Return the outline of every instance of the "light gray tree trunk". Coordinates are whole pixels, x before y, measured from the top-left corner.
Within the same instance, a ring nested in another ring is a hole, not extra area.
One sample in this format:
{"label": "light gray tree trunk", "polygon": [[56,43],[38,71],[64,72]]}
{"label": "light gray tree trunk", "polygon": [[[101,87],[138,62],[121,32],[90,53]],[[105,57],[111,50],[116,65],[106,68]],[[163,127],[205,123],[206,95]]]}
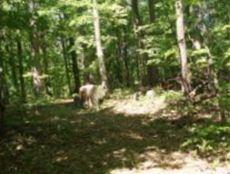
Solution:
{"label": "light gray tree trunk", "polygon": [[92,0],[93,4],[93,18],[94,28],[95,38],[95,42],[99,64],[100,73],[102,82],[105,83],[106,87],[107,89],[108,87],[108,80],[106,68],[105,64],[103,51],[101,41],[100,24],[99,15],[97,7],[97,0]]}
{"label": "light gray tree trunk", "polygon": [[[36,22],[34,15],[33,15],[32,15],[29,21],[30,23],[30,33],[31,51],[31,70],[33,85],[35,97],[37,97],[41,94],[42,86],[41,73],[41,68],[39,58],[39,52],[40,46],[38,34]],[[32,0],[30,1],[29,2],[29,11],[33,14],[34,14],[34,11],[38,8],[36,2],[35,2]]]}
{"label": "light gray tree trunk", "polygon": [[190,72],[188,67],[187,52],[185,37],[185,28],[183,11],[183,7],[182,0],[176,0],[175,4],[176,10],[176,23],[177,37],[180,54],[181,71],[182,77],[182,82],[181,84],[182,90],[187,96],[191,90],[190,78],[189,77]]}

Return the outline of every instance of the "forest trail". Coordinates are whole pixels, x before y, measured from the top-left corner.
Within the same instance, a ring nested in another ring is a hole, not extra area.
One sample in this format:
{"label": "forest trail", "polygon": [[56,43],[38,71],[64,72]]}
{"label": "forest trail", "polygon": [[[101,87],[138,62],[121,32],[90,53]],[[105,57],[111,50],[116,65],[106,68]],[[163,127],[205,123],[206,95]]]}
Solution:
{"label": "forest trail", "polygon": [[[164,0],[90,0],[0,0],[0,174],[189,174],[230,174],[230,49],[229,45],[230,37],[230,0]],[[90,106],[83,108],[83,98],[84,104]]]}
{"label": "forest trail", "polygon": [[[128,169],[130,168],[116,169],[110,173],[113,174],[195,174],[230,174],[230,165],[226,163],[227,164],[220,164],[216,165],[212,163],[210,163],[206,160],[199,157],[193,154],[193,152],[186,153],[182,151],[176,151],[169,154],[163,150],[157,150],[153,147],[148,147],[144,153],[140,155],[141,163],[136,168]],[[107,107],[112,108],[113,113],[118,113],[123,114],[127,116],[137,116],[144,115],[151,120],[162,118],[166,118],[172,120],[177,118],[174,111],[170,110],[171,113],[165,108],[169,105],[166,100],[165,96],[155,96],[151,100],[147,99],[138,100],[134,100],[132,96],[127,97],[129,98],[118,100],[113,100],[115,99],[107,100],[102,107],[107,108]],[[229,157],[230,157],[230,152],[228,153]],[[161,113],[159,114],[155,113]]]}
{"label": "forest trail", "polygon": [[[206,161],[206,160],[195,157],[191,154],[188,153],[176,152],[170,155],[170,157],[167,155],[163,157],[159,154],[151,152],[150,154],[145,154],[149,159],[142,163],[138,168],[132,169],[118,169],[111,172],[111,174],[229,174],[230,168],[230,166],[226,166],[222,165],[218,166],[214,166]],[[162,162],[162,165],[157,164],[153,159],[157,157],[157,156],[161,158]],[[164,164],[168,164],[165,167]]]}
{"label": "forest trail", "polygon": [[[79,109],[73,104],[71,100],[60,100],[52,104],[47,104],[42,106],[26,107],[21,108],[17,107],[8,108],[7,118],[7,132],[4,138],[0,142],[0,167],[3,174],[30,173],[36,170],[38,174],[42,173],[57,174],[61,173],[74,174],[143,174],[191,174],[195,173],[200,174],[229,174],[230,168],[229,164],[230,159],[229,144],[229,125],[225,125],[221,126],[222,134],[215,137],[212,132],[206,132],[213,135],[199,135],[199,133],[210,128],[214,129],[213,123],[206,119],[194,120],[187,118],[177,117],[176,113],[167,109],[167,104],[164,97],[157,97],[154,102],[149,102],[145,100],[136,101],[131,98],[123,99],[108,99],[102,106],[100,111]],[[205,151],[205,143],[208,143],[209,150]],[[153,111],[149,112],[152,105]]]}
{"label": "forest trail", "polygon": [[112,110],[116,113],[121,113],[123,114],[132,116],[133,115],[152,115],[166,108],[167,104],[167,103],[164,96],[156,96],[151,100],[147,99],[137,100],[133,99],[132,96],[126,99],[115,100],[113,99],[108,100],[104,103],[103,108],[112,108]]}

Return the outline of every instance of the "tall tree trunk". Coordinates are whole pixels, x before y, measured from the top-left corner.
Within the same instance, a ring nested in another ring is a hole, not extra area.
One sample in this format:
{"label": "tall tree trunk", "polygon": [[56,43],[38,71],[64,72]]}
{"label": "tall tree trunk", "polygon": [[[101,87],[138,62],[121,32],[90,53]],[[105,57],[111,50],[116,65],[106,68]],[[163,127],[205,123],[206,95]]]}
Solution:
{"label": "tall tree trunk", "polygon": [[130,81],[129,66],[129,62],[127,49],[126,30],[124,27],[122,30],[118,30],[116,31],[116,35],[118,39],[117,40],[117,56],[118,62],[117,64],[120,78],[120,82],[122,85],[125,81],[125,86],[129,87],[130,85]]}
{"label": "tall tree trunk", "polygon": [[30,0],[29,3],[29,10],[32,15],[29,21],[30,23],[30,33],[31,51],[31,69],[32,79],[34,91],[35,97],[38,97],[41,93],[42,85],[42,81],[40,77],[41,70],[39,69],[41,68],[39,58],[39,49],[40,49],[38,33],[37,29],[36,20],[34,16],[34,14],[37,8],[38,8],[36,2],[35,2],[32,0]]}
{"label": "tall tree trunk", "polygon": [[99,15],[97,7],[97,0],[92,0],[93,2],[93,18],[94,28],[95,38],[95,42],[99,64],[100,73],[102,82],[104,83],[106,88],[108,89],[108,80],[106,68],[105,64],[103,51],[101,41],[100,24]]}
{"label": "tall tree trunk", "polygon": [[49,59],[48,59],[49,57],[47,55],[47,50],[48,44],[47,46],[45,38],[45,34],[44,32],[40,38],[42,43],[41,46],[41,48],[43,56],[42,55],[43,59],[43,74],[47,75],[46,76],[44,79],[44,83],[45,91],[47,95],[51,96],[53,95],[51,89],[51,82],[49,74]]}
{"label": "tall tree trunk", "polygon": [[3,90],[4,86],[3,71],[3,53],[1,47],[2,36],[0,32],[0,133],[4,132],[3,131],[4,113],[5,108],[4,95],[4,88]]}
{"label": "tall tree trunk", "polygon": [[[136,34],[136,37],[138,41],[138,45],[139,49],[143,49],[145,48],[144,44],[142,40],[144,36],[144,34],[142,30],[138,31],[139,27],[142,25],[142,21],[139,13],[138,4],[138,0],[132,0],[131,3],[133,14],[134,25],[134,29]],[[141,83],[143,86],[146,85],[146,80],[147,82],[146,75],[146,59],[147,55],[145,54],[139,54],[138,59],[138,64],[139,72]]]}
{"label": "tall tree trunk", "polygon": [[80,82],[79,67],[78,68],[77,56],[76,52],[74,48],[75,44],[74,39],[72,36],[69,40],[70,47],[71,51],[72,67],[73,74],[75,85],[74,93],[75,92],[79,93],[77,92],[79,92],[80,85],[81,87]]}
{"label": "tall tree trunk", "polygon": [[124,78],[126,82],[126,86],[129,87],[130,85],[130,80],[129,65],[128,52],[127,48],[126,37],[126,33],[123,33],[122,40],[121,54],[124,62],[124,68],[125,66],[124,70],[125,78]]}
{"label": "tall tree trunk", "polygon": [[176,13],[177,17],[176,21],[177,37],[180,54],[181,72],[182,76],[181,79],[181,83],[182,91],[187,95],[190,93],[191,89],[190,79],[189,76],[190,72],[188,66],[187,57],[187,53],[185,37],[185,28],[183,11],[183,7],[182,0],[176,0],[175,6],[176,8]]}
{"label": "tall tree trunk", "polygon": [[118,30],[116,30],[116,35],[117,39],[116,46],[116,68],[117,74],[116,72],[117,78],[120,84],[123,84],[123,82],[125,78],[126,70],[124,64],[124,60],[123,47],[123,43],[124,45],[122,38],[123,40],[122,33]]}
{"label": "tall tree trunk", "polygon": [[41,76],[40,73],[41,73],[40,70],[39,53],[39,49],[37,43],[38,45],[37,41],[37,38],[34,37],[34,33],[32,33],[31,44],[31,63],[32,67],[31,69],[33,84],[34,92],[36,97],[41,93],[42,81],[40,77]]}
{"label": "tall tree trunk", "polygon": [[157,0],[148,0],[149,14],[149,19],[150,23],[153,23],[155,20],[155,1]]}
{"label": "tall tree trunk", "polygon": [[[149,84],[150,86],[155,85],[156,85],[159,80],[158,81],[159,77],[159,74],[158,69],[156,65],[147,65],[147,71]],[[150,24],[155,22],[155,4],[156,0],[148,0],[149,14],[149,20]]]}
{"label": "tall tree trunk", "polygon": [[116,76],[118,80],[119,84],[123,84],[123,73],[122,75],[123,70],[123,66],[121,60],[121,47],[120,43],[117,43],[116,50],[117,50],[116,63],[116,69],[115,73],[116,71]]}
{"label": "tall tree trunk", "polygon": [[23,61],[23,54],[22,45],[20,39],[21,38],[17,38],[17,47],[19,67],[19,74],[20,86],[20,90],[22,102],[25,102],[26,101],[26,97],[25,82],[23,76],[24,72]]}
{"label": "tall tree trunk", "polygon": [[129,66],[128,52],[127,50],[126,35],[126,34],[124,31],[122,35],[121,38],[122,36],[121,45],[121,56],[123,60],[124,64],[124,78],[126,82],[126,86],[129,87],[130,85],[130,81]]}
{"label": "tall tree trunk", "polygon": [[[3,94],[4,96],[3,83],[4,85],[3,76],[3,68],[1,64],[2,64],[0,61],[0,133],[2,133],[3,129],[4,117],[4,113],[5,107],[4,98]],[[2,56],[1,54],[0,56]],[[2,60],[2,57],[1,58]]]}
{"label": "tall tree trunk", "polygon": [[62,52],[65,66],[65,70],[67,83],[69,91],[69,94],[71,94],[71,84],[69,70],[68,61],[68,57],[66,43],[64,39],[65,38],[61,38]]}

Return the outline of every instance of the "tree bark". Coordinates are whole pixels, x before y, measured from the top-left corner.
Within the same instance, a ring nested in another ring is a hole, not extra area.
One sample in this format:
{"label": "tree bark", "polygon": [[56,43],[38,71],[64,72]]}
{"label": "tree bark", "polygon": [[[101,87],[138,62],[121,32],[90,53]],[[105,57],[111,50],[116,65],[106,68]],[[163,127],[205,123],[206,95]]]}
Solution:
{"label": "tree bark", "polygon": [[126,33],[124,29],[124,31],[121,37],[122,37],[121,44],[120,42],[121,46],[121,56],[123,60],[124,64],[124,77],[126,84],[127,87],[131,86],[130,85],[130,80],[129,65],[128,53],[126,39]]}
{"label": "tree bark", "polygon": [[34,15],[33,17],[33,13],[36,11],[37,5],[33,0],[32,0],[30,1],[29,2],[29,10],[32,15],[29,21],[30,23],[30,32],[31,50],[31,70],[33,85],[35,97],[37,97],[40,95],[42,86],[42,81],[40,77],[40,73],[41,73],[40,69],[39,52],[40,47],[38,38],[39,40],[37,29],[36,21]]}
{"label": "tree bark", "polygon": [[[1,133],[3,132],[4,120],[4,118],[5,104],[4,99],[4,86],[3,71],[3,54],[0,46],[0,134]],[[1,45],[2,36],[0,32],[0,45]]]}
{"label": "tree bark", "polygon": [[121,46],[119,42],[119,39],[117,42],[116,50],[117,49],[116,64],[116,74],[119,84],[123,84],[123,76],[122,71],[123,73],[123,67],[121,59],[122,54],[121,56]]}
{"label": "tree bark", "polygon": [[21,38],[17,38],[17,50],[18,54],[19,70],[19,74],[20,86],[20,90],[22,102],[25,102],[26,101],[26,97],[25,82],[23,76],[24,72],[23,61],[23,54],[22,45],[20,39]]}
{"label": "tree bark", "polygon": [[72,36],[70,39],[69,37],[69,42],[71,51],[70,55],[71,53],[72,64],[72,68],[74,80],[75,86],[74,92],[78,92],[77,93],[79,92],[80,85],[81,87],[80,82],[79,69],[77,60],[77,56],[76,52],[74,48],[75,44],[74,39]]}
{"label": "tree bark", "polygon": [[127,74],[126,70],[127,70],[125,67],[125,60],[126,58],[124,56],[124,52],[123,52],[125,41],[123,39],[123,34],[118,28],[116,31],[117,42],[116,43],[116,75],[118,80],[121,85],[122,85],[124,81],[126,78],[126,74]]}
{"label": "tree bark", "polygon": [[[139,13],[138,4],[138,0],[132,0],[131,3],[133,14],[134,28],[136,35],[136,37],[138,41],[138,48],[144,50],[142,49],[146,49],[145,48],[144,44],[142,40],[144,36],[144,34],[142,30],[138,31],[140,26],[142,25],[142,21]],[[140,53],[138,57],[138,62],[139,74],[142,87],[143,85],[144,87],[147,83],[146,74],[146,60],[147,55],[142,53]]]}
{"label": "tree bark", "polygon": [[65,71],[66,75],[67,83],[69,90],[69,94],[71,94],[71,84],[69,71],[68,60],[68,56],[67,52],[66,43],[64,39],[65,38],[61,38],[62,51],[65,67]]}
{"label": "tree bark", "polygon": [[190,72],[188,66],[187,55],[187,51],[185,37],[185,28],[183,11],[183,7],[182,0],[176,0],[175,6],[176,8],[176,17],[177,15],[176,23],[177,37],[180,54],[181,71],[182,79],[182,84],[181,82],[182,91],[186,94],[184,95],[189,95],[189,94],[191,90],[190,78],[189,77]]}
{"label": "tree bark", "polygon": [[102,82],[104,83],[106,88],[108,89],[108,80],[106,68],[105,63],[103,51],[101,41],[100,24],[99,15],[97,7],[97,0],[92,0],[93,2],[93,18],[94,28],[95,38],[95,42],[99,64],[100,73]]}
{"label": "tree bark", "polygon": [[122,55],[124,62],[125,68],[124,72],[125,70],[124,74],[125,72],[125,76],[126,86],[129,87],[130,85],[130,80],[129,65],[128,55],[127,48],[127,43],[123,43],[122,48]]}
{"label": "tree bark", "polygon": [[155,0],[148,0],[149,14],[149,19],[150,23],[153,23],[155,20],[155,7],[154,9],[155,5]]}
{"label": "tree bark", "polygon": [[[159,74],[158,69],[156,65],[147,65],[147,70],[149,85],[151,86],[156,85],[159,80],[158,81],[159,77]],[[150,24],[154,23],[155,21],[155,1],[157,0],[148,0],[149,14],[149,20]]]}
{"label": "tree bark", "polygon": [[45,39],[45,33],[43,33],[41,37],[40,35],[41,43],[42,41],[41,47],[43,60],[42,65],[43,63],[43,74],[47,75],[46,76],[44,79],[44,83],[45,91],[47,95],[52,96],[53,94],[52,95],[51,84],[51,80],[49,74],[49,59],[48,59],[49,57],[47,55],[47,47],[48,47],[47,43]]}
{"label": "tree bark", "polygon": [[4,85],[3,78],[3,69],[1,65],[0,66],[0,133],[2,133],[4,124],[4,113],[5,107],[4,98],[3,94],[4,96],[3,83]]}

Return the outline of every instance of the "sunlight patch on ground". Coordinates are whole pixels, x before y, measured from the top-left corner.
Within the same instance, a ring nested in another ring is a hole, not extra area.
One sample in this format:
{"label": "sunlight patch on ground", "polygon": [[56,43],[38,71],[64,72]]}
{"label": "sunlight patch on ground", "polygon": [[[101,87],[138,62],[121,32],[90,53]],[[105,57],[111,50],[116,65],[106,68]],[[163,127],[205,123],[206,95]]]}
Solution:
{"label": "sunlight patch on ground", "polygon": [[108,100],[105,102],[103,107],[109,107],[113,108],[112,110],[116,113],[121,113],[127,115],[134,115],[152,114],[156,113],[161,110],[165,108],[167,105],[166,101],[164,96],[156,96],[152,99],[145,99],[135,100],[132,98],[125,99],[121,100],[114,100],[112,99]]}
{"label": "sunlight patch on ground", "polygon": [[[144,161],[135,168],[129,169],[130,168],[126,168],[116,169],[111,171],[110,174],[230,174],[230,165],[221,165],[215,166],[202,159],[195,157],[194,157],[190,154],[175,152],[168,158],[168,155],[164,156],[162,156],[155,152],[151,152],[153,153],[145,154],[145,158],[147,155],[149,159]],[[162,165],[159,165],[159,161],[156,161],[156,159],[161,160]],[[164,163],[166,163],[165,167]]]}
{"label": "sunlight patch on ground", "polygon": [[73,101],[73,99],[71,98],[69,99],[58,99],[53,102],[55,104],[59,104],[72,103]]}

